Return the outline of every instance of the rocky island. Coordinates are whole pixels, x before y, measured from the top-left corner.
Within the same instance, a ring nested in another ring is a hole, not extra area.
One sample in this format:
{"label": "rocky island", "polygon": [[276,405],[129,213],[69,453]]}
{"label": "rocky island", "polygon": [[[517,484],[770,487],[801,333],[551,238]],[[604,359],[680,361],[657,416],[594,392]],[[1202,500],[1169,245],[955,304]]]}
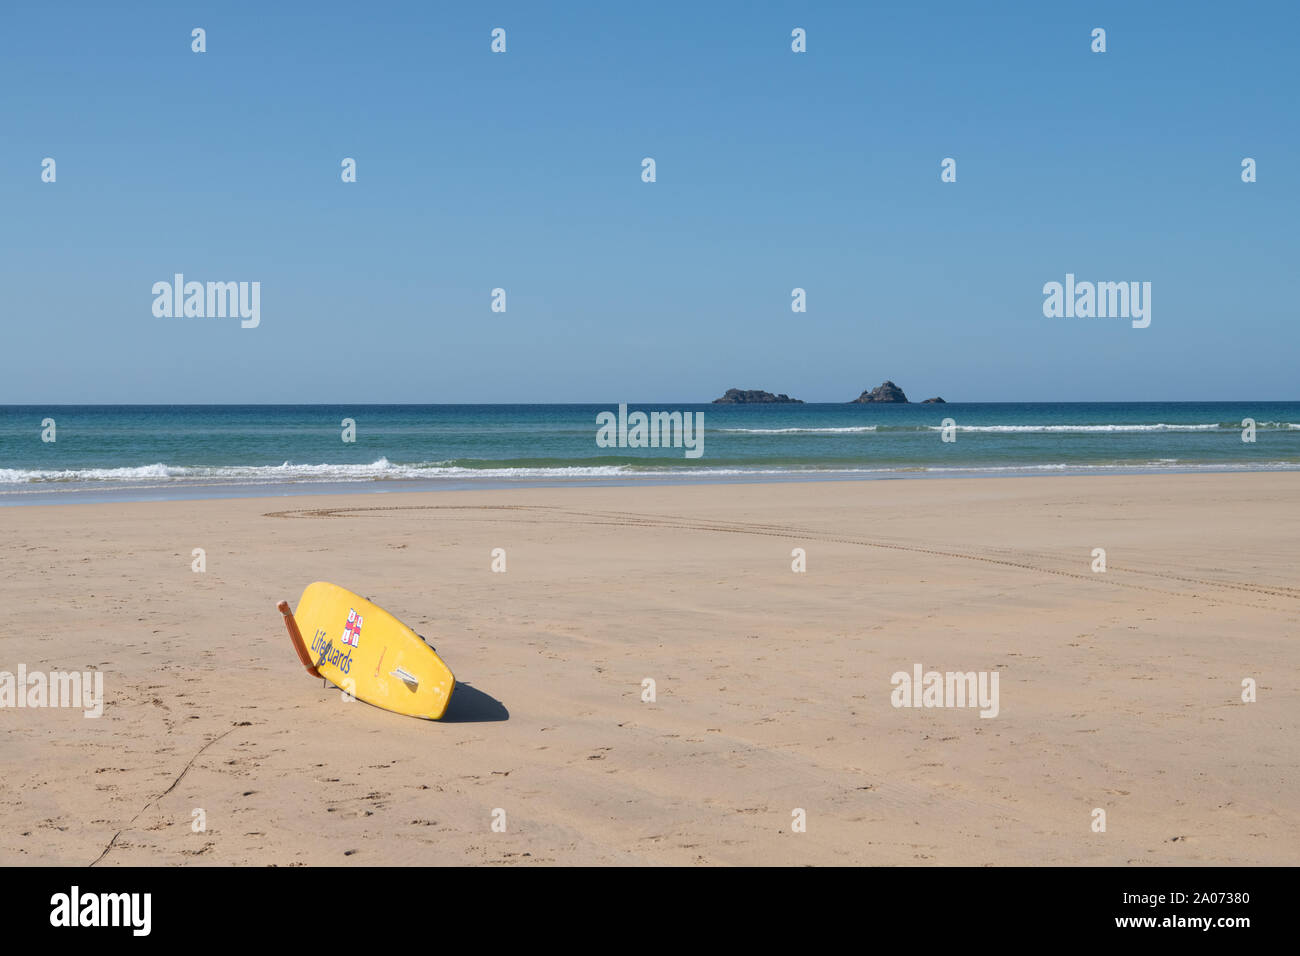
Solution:
{"label": "rocky island", "polygon": [[713,404],[803,404],[802,400],[794,399],[785,394],[775,394],[761,390],[744,390],[732,388],[727,390],[725,394],[720,398],[713,400]]}
{"label": "rocky island", "polygon": [[892,382],[887,380],[876,388],[864,392],[857,398],[850,403],[910,403],[903,390]]}
{"label": "rocky island", "polygon": [[[802,400],[791,398],[785,394],[776,394],[762,390],[746,390],[731,388],[720,398],[713,400],[713,404],[803,404]],[[877,387],[863,392],[858,398],[852,400],[850,404],[869,404],[873,403],[906,404],[911,403],[901,388],[891,381],[887,380]],[[941,396],[924,400],[921,404],[947,404]]]}

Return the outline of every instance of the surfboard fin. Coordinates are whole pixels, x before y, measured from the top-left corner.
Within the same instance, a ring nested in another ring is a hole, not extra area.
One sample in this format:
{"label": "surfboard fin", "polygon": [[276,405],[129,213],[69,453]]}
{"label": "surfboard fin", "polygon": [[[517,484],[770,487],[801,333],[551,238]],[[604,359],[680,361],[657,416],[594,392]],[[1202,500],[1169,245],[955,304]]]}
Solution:
{"label": "surfboard fin", "polygon": [[398,678],[412,690],[418,689],[419,683],[418,679],[401,668],[397,668],[389,674]]}
{"label": "surfboard fin", "polygon": [[287,601],[280,601],[276,608],[282,613],[286,627],[300,661],[309,673],[314,676],[323,678],[310,658],[293,614]]}

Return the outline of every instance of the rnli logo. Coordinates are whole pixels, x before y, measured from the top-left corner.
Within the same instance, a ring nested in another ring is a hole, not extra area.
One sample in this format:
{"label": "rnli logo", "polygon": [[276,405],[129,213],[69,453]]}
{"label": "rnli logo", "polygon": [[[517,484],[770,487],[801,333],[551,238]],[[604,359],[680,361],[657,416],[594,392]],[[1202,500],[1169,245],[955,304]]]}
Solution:
{"label": "rnli logo", "polygon": [[355,609],[350,609],[349,613],[342,637],[342,643],[354,648],[359,647],[359,640],[363,621],[363,617],[356,612]]}

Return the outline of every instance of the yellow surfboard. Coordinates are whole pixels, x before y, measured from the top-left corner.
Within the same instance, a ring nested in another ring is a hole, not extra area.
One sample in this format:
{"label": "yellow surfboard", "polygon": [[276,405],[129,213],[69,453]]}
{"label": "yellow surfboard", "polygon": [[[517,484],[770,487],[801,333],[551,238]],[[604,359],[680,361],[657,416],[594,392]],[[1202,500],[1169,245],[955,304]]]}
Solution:
{"label": "yellow surfboard", "polygon": [[290,612],[286,601],[278,604],[300,660],[311,674],[324,678],[359,699],[396,713],[437,720],[444,715],[455,686],[455,677],[431,646],[411,629],[372,602],[332,583],[314,582],[305,589],[295,612]]}

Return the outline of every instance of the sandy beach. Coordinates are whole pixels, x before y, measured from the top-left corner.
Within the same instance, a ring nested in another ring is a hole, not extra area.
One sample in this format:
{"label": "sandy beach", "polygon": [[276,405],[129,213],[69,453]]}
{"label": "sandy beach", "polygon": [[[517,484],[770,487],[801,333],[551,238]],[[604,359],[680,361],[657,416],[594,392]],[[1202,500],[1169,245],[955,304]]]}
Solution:
{"label": "sandy beach", "polygon": [[[506,864],[1294,864],[1300,845],[1300,478],[1290,473],[1251,473],[523,489],[0,508],[0,578],[6,615],[0,671],[102,671],[105,708],[97,720],[69,707],[1,709],[0,863],[125,865]],[[302,671],[274,606],[316,580],[330,580],[371,598],[429,638],[461,682],[446,722],[422,722],[349,701]],[[998,716],[968,708],[893,707],[891,675],[913,670],[998,672]],[[491,571],[494,548],[506,549],[506,573]],[[793,548],[806,551],[806,573],[792,572]],[[1241,700],[1246,678],[1257,682],[1257,702]],[[193,549],[204,548],[206,570],[193,572]],[[1106,549],[1106,571],[1093,571],[1095,548]],[[806,832],[791,831],[794,810],[805,812]],[[654,680],[655,701],[642,701],[644,679]]]}

